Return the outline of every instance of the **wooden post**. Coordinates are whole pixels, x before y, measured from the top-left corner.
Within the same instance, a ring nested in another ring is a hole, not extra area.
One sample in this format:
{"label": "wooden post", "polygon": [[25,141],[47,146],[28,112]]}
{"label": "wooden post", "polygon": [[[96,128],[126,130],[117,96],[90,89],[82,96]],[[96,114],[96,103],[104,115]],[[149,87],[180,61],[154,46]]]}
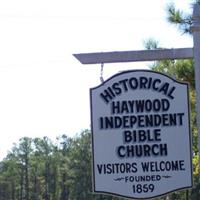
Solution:
{"label": "wooden post", "polygon": [[186,59],[193,58],[193,48],[179,48],[175,49],[161,49],[149,50],[129,51],[123,51],[107,52],[87,53],[74,54],[75,58],[76,58],[83,64],[91,64],[108,63],[127,62],[148,61],[163,60],[170,59],[174,60],[175,59]]}
{"label": "wooden post", "polygon": [[193,33],[194,52],[195,73],[195,86],[197,94],[197,116],[198,134],[198,143],[199,153],[200,151],[200,6],[199,4],[195,4],[194,6],[193,13],[193,24],[191,28],[191,29]]}

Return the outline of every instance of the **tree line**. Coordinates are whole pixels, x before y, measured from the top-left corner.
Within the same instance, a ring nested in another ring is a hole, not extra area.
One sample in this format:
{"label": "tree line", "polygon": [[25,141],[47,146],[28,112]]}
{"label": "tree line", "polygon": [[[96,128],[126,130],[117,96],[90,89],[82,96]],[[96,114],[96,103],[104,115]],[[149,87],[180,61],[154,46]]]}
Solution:
{"label": "tree line", "polygon": [[100,195],[96,195],[92,193],[92,167],[91,136],[91,132],[88,130],[84,130],[78,135],[72,138],[65,135],[60,136],[53,142],[49,137],[37,138],[24,137],[20,139],[18,143],[14,144],[12,148],[4,159],[0,163],[0,200],[110,200],[119,199],[110,196]]}
{"label": "tree line", "polygon": [[[88,130],[84,130],[80,134],[73,138],[63,135],[57,138],[56,142],[52,142],[48,137],[38,138],[34,138],[24,137],[19,140],[19,143],[13,145],[13,147],[6,157],[0,163],[0,200],[121,200],[121,198],[92,193],[92,163],[91,140],[91,132]],[[166,199],[171,200],[180,199],[186,199],[197,200],[200,194],[200,185],[197,165],[195,156],[193,160],[194,166],[194,181],[195,187],[188,191],[176,192],[160,199]]]}
{"label": "tree line", "polygon": [[79,137],[74,138],[70,138],[65,135],[58,137],[56,143],[53,143],[48,137],[40,138],[32,138],[24,137],[20,139],[19,143],[14,145],[12,149],[4,160],[0,162],[0,200],[48,200],[87,199],[94,199],[91,193],[91,179],[89,178],[91,169],[90,159],[91,161],[90,138],[89,131],[85,130]]}

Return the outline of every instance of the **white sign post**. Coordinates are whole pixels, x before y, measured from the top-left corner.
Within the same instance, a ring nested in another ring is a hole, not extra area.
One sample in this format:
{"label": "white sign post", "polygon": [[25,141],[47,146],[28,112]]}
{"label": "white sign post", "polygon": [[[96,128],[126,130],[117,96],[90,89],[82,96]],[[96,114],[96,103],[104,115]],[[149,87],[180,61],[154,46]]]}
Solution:
{"label": "white sign post", "polygon": [[[195,84],[197,95],[197,116],[198,134],[198,149],[200,153],[200,6],[199,4],[195,4],[194,6],[193,13],[193,24],[191,28],[193,35],[194,51],[194,55],[195,73]],[[199,166],[200,164],[200,158],[199,160]]]}
{"label": "white sign post", "polygon": [[93,178],[94,192],[111,194],[128,198],[145,199],[157,197],[175,191],[192,187],[192,169],[190,125],[188,91],[188,84],[179,82],[163,74],[146,70],[136,70],[134,71],[126,71],[115,75],[99,86],[90,90],[91,100],[92,138],[93,158]]}
{"label": "white sign post", "polygon": [[[149,78],[148,80],[140,79],[138,83],[142,88],[138,88],[134,90],[134,97],[131,92],[134,82],[130,81],[129,88],[127,85],[126,79],[122,79],[125,73],[114,76],[98,87],[91,89],[91,105],[92,109],[93,143],[94,153],[93,157],[94,173],[94,188],[95,192],[102,192],[132,198],[144,199],[162,195],[181,189],[192,187],[192,172],[190,146],[188,97],[188,91],[187,84],[180,83],[173,79],[155,72],[142,71],[142,75],[138,70],[138,75]],[[75,54],[73,55],[83,64],[88,64],[126,62],[149,61],[169,59],[194,59],[195,67],[195,84],[197,95],[197,115],[198,137],[199,137],[198,146],[200,152],[200,47],[200,4],[194,4],[193,13],[193,22],[191,29],[193,36],[194,48],[164,49],[137,51],[108,52]],[[143,111],[135,112],[136,107],[141,104],[146,106]],[[139,127],[126,127],[129,122],[133,126],[134,122]],[[98,94],[102,89],[105,92],[99,98]],[[115,113],[118,106],[121,106],[119,113]],[[170,84],[165,84],[163,87],[158,83],[165,82]],[[155,78],[161,81],[152,82]],[[149,118],[153,112],[152,116],[153,123]],[[170,99],[170,93],[175,97]],[[105,96],[103,104],[102,96]],[[153,106],[151,111],[149,106]],[[160,122],[161,127],[157,126]],[[112,154],[115,156],[111,159]],[[135,85],[137,81],[135,78]],[[159,90],[157,86],[161,87]],[[131,117],[127,116],[134,115]]]}
{"label": "white sign post", "polygon": [[194,59],[195,69],[195,81],[197,96],[197,113],[198,135],[199,139],[198,144],[198,148],[200,153],[200,4],[194,4],[193,13],[193,23],[191,27],[191,30],[193,34],[193,39],[194,47],[192,48],[167,49],[163,49],[136,51],[126,51],[118,52],[120,51],[112,52],[88,53],[74,54],[75,57],[83,64],[90,64],[107,63],[126,62],[149,61],[161,60],[170,59]]}

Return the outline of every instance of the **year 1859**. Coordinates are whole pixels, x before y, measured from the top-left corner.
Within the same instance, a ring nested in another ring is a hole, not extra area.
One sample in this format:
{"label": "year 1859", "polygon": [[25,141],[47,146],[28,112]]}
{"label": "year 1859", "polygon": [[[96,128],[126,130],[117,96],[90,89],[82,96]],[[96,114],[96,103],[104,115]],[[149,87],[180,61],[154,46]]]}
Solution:
{"label": "year 1859", "polygon": [[155,187],[154,184],[135,184],[137,185],[133,185],[133,193],[144,193],[153,192]]}

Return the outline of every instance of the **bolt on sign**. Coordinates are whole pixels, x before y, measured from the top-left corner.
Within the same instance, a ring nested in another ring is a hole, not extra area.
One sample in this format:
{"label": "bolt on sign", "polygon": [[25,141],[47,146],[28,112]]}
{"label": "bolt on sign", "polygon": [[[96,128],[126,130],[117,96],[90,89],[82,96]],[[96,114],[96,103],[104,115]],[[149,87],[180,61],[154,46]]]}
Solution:
{"label": "bolt on sign", "polygon": [[104,193],[127,198],[144,199],[158,197],[181,189],[191,188],[193,183],[192,172],[191,139],[190,130],[189,99],[188,84],[176,80],[166,75],[156,72],[148,70],[133,70],[116,74],[97,87],[90,89],[92,133],[93,163],[93,188],[95,193]]}

